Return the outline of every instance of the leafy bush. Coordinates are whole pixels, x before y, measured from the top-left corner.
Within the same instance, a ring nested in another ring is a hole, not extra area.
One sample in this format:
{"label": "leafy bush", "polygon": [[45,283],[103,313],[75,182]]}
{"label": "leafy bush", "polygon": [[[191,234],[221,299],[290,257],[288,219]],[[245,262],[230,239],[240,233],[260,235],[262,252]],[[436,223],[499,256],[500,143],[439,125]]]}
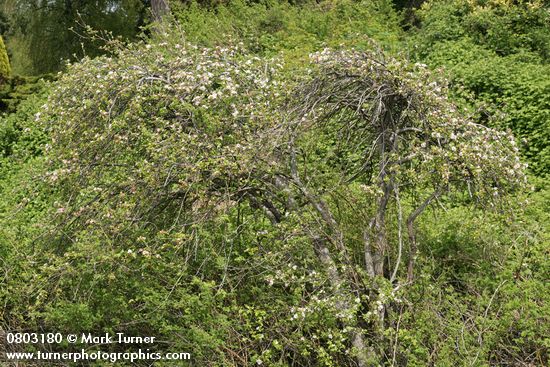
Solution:
{"label": "leafy bush", "polygon": [[[191,4],[175,9],[182,22],[177,26],[159,26],[153,40],[112,50],[112,55],[75,63],[42,94],[27,98],[0,119],[0,257],[6,270],[0,281],[1,328],[100,334],[104,332],[154,336],[165,343],[139,346],[154,351],[189,351],[196,365],[343,366],[394,365],[547,365],[548,345],[548,227],[548,191],[542,178],[530,178],[535,191],[523,191],[525,179],[515,140],[509,133],[485,126],[512,127],[523,137],[532,138],[521,126],[541,133],[527,143],[540,149],[538,155],[523,147],[532,163],[545,156],[544,131],[532,122],[544,119],[545,67],[538,45],[522,51],[512,47],[502,56],[481,39],[464,36],[473,30],[464,21],[473,5],[460,1],[447,29],[441,11],[425,15],[433,17],[431,49],[419,47],[415,56],[451,72],[451,84],[419,63],[415,64],[391,57],[373,41],[356,33],[373,35],[389,46],[399,32],[381,30],[397,18],[386,2],[343,2],[300,5],[231,3],[206,8]],[[122,351],[136,346],[106,345],[101,350]],[[502,101],[511,106],[504,117],[495,112]],[[517,111],[521,101],[540,108]],[[313,52],[326,46],[343,43],[342,48]],[[210,28],[228,36],[222,43]],[[64,352],[82,346],[59,345]],[[478,111],[481,105],[492,117]],[[520,70],[518,77],[505,73]]]}
{"label": "leafy bush", "polygon": [[[39,125],[50,135],[43,192],[50,192],[41,239],[34,255],[41,260],[28,266],[34,280],[19,295],[20,305],[10,303],[12,319],[26,306],[30,324],[60,331],[122,332],[138,335],[154,335],[172,342],[162,349],[191,350],[197,363],[232,364],[261,363],[333,366],[385,362],[395,318],[388,317],[400,302],[396,292],[412,279],[416,256],[415,219],[433,200],[471,194],[471,198],[487,203],[523,184],[522,171],[511,136],[467,121],[445,96],[447,90],[422,65],[412,65],[375,52],[326,50],[312,55],[312,61],[291,79],[276,60],[261,59],[237,47],[224,46],[206,48],[187,43],[181,35],[173,33],[169,38],[116,51],[113,57],[90,58],[72,66],[57,82],[39,116]],[[409,228],[407,240],[400,235],[405,225]],[[8,287],[12,290],[20,279],[13,279]],[[333,144],[346,136],[347,144]],[[372,264],[362,262],[372,253]]]}
{"label": "leafy bush", "polygon": [[10,114],[16,112],[19,104],[29,97],[42,94],[44,89],[44,85],[56,78],[52,75],[44,75],[37,77],[28,77],[14,76],[6,80],[6,81],[0,88],[0,113]]}
{"label": "leafy bush", "polygon": [[42,93],[31,96],[24,102],[19,105],[17,111],[14,113],[0,117],[0,159],[4,159],[13,158],[17,160],[25,160],[42,155],[46,137],[41,129],[38,129],[33,123],[37,114],[45,101],[45,93],[43,90]]}
{"label": "leafy bush", "polygon": [[548,363],[549,301],[545,283],[549,273],[547,252],[550,233],[543,219],[549,215],[548,189],[540,189],[517,199],[521,201],[515,209],[514,219],[475,211],[467,211],[460,206],[446,204],[448,210],[438,218],[425,216],[422,225],[422,271],[417,283],[404,296],[411,308],[403,308],[399,334],[402,355],[411,365],[425,365],[428,359],[439,365],[442,360],[457,364],[518,365],[526,364],[544,365]]}
{"label": "leafy bush", "polygon": [[550,173],[550,151],[548,146],[550,126],[549,90],[550,86],[548,59],[550,40],[550,12],[544,2],[534,1],[511,2],[451,1],[429,1],[417,13],[421,22],[411,42],[415,57],[433,67],[441,67],[446,69],[456,88],[457,97],[465,105],[476,110],[478,122],[495,126],[489,117],[505,113],[498,127],[511,129],[523,142],[522,151],[534,174],[543,175]]}
{"label": "leafy bush", "polygon": [[[153,46],[137,45],[111,59],[101,58],[75,65],[57,86],[39,121],[51,121],[54,125],[37,125],[31,131],[53,130],[48,155],[55,169],[34,182],[49,182],[51,186],[40,184],[38,190],[14,189],[12,179],[7,179],[5,192],[16,191],[26,215],[5,219],[6,233],[3,249],[10,253],[11,263],[19,261],[24,272],[7,280],[6,289],[14,289],[27,282],[31,287],[20,288],[17,296],[1,295],[9,298],[5,318],[11,323],[67,332],[73,330],[120,331],[135,335],[152,334],[174,343],[158,347],[173,350],[192,350],[195,361],[222,364],[228,349],[241,340],[232,334],[228,318],[237,310],[233,305],[235,294],[222,288],[230,259],[246,254],[249,243],[236,244],[234,252],[217,246],[238,233],[233,221],[213,214],[236,210],[234,201],[220,181],[228,175],[234,178],[234,185],[246,185],[246,172],[255,165],[241,160],[243,173],[232,157],[247,158],[247,142],[264,143],[266,138],[256,141],[255,125],[260,123],[257,107],[263,103],[275,103],[276,99],[266,100],[268,82],[276,67],[264,69],[264,63],[235,49],[205,49],[189,45],[178,37],[177,42]],[[39,249],[34,250],[32,231],[23,243],[25,250],[13,251],[13,241],[18,232],[6,223],[36,223],[27,218],[39,202],[46,205],[38,217],[49,216],[37,228],[42,238]],[[35,118],[24,114],[28,101],[6,120],[12,134],[5,140],[9,156],[28,134],[18,128],[34,122]],[[76,206],[62,204],[80,179],[71,175],[79,170],[86,182],[78,183]],[[97,154],[98,159],[87,172],[80,170]],[[158,195],[149,196],[150,185],[161,185]],[[70,103],[75,109],[64,110],[58,97]],[[142,217],[138,222],[127,221],[127,214]],[[110,134],[112,146],[99,148]],[[30,253],[38,261],[29,263],[24,256]],[[254,286],[241,297],[253,298]],[[186,225],[193,215],[200,221],[196,224]],[[62,166],[70,161],[76,165],[67,171]],[[142,194],[151,199],[149,203],[139,202]],[[178,73],[169,76],[165,73],[175,67]],[[253,319],[256,313],[239,316]],[[18,317],[24,313],[29,317],[24,321]],[[28,122],[24,125],[17,121],[21,117]],[[175,333],[182,337],[177,340],[171,338]],[[62,236],[56,228],[65,228]],[[84,117],[92,112],[96,118]],[[13,178],[18,170],[11,168]],[[253,161],[262,157],[250,156]]]}
{"label": "leafy bush", "polygon": [[360,48],[371,47],[368,38],[373,38],[388,48],[395,47],[402,33],[399,26],[399,17],[392,7],[392,3],[386,0],[366,1],[326,1],[315,3],[307,1],[300,5],[291,5],[285,2],[272,1],[251,3],[240,0],[234,0],[209,8],[202,7],[195,2],[185,5],[175,6],[173,10],[181,27],[186,33],[189,40],[196,43],[211,46],[226,43],[228,38],[236,42],[243,42],[246,48],[255,53],[263,55],[272,55],[280,51],[289,52],[289,61],[296,57],[305,56],[309,53],[327,47],[334,47],[342,44],[352,47]]}
{"label": "leafy bush", "polygon": [[495,124],[488,116],[504,115],[497,126],[502,129],[511,129],[522,142],[521,147],[524,155],[528,161],[533,172],[542,175],[550,173],[550,148],[547,143],[550,139],[550,77],[550,66],[533,63],[529,56],[518,54],[504,57],[500,57],[492,52],[479,47],[466,40],[453,42],[449,41],[436,44],[429,55],[423,60],[436,67],[444,67],[452,77],[455,84],[465,88],[457,93],[457,97],[465,105],[473,106],[477,109],[478,119],[486,124]]}
{"label": "leafy bush", "polygon": [[550,56],[550,32],[548,26],[550,19],[547,3],[539,0],[505,1],[491,0],[436,0],[424,2],[417,14],[420,23],[416,31],[418,36],[417,43],[418,50],[424,54],[429,53],[431,46],[440,41],[448,41],[469,38],[473,43],[493,51],[500,56],[504,56],[527,52],[532,53],[546,63]]}

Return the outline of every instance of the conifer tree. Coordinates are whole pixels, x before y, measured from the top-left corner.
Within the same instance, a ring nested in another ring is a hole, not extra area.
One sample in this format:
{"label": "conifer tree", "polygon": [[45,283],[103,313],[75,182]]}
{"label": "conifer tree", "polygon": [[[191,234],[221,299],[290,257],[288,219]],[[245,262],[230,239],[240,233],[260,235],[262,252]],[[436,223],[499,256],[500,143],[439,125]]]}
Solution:
{"label": "conifer tree", "polygon": [[0,83],[2,83],[9,77],[11,73],[11,69],[8,57],[6,48],[3,41],[2,36],[0,36]]}

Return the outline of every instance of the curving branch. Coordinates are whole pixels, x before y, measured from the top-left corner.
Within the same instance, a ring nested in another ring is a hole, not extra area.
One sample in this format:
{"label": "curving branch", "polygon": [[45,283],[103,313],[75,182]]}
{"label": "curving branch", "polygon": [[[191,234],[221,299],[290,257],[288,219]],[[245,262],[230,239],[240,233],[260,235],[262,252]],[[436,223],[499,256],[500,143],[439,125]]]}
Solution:
{"label": "curving branch", "polygon": [[416,252],[417,254],[417,248],[416,235],[414,227],[414,223],[417,218],[428,206],[433,200],[440,196],[443,191],[443,187],[438,187],[434,192],[421,203],[408,217],[406,223],[407,227],[410,246],[410,252],[408,266],[408,275],[407,277],[409,282],[414,279],[414,272],[413,274]]}

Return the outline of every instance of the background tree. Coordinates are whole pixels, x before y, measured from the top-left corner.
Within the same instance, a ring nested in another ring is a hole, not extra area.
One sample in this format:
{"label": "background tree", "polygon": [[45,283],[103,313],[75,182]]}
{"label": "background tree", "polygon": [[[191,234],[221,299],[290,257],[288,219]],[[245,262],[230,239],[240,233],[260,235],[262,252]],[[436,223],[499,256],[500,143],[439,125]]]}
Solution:
{"label": "background tree", "polygon": [[170,8],[168,0],[150,0],[151,2],[151,9],[154,21],[161,21],[163,17],[169,13],[170,12]]}
{"label": "background tree", "polygon": [[9,78],[11,74],[11,69],[9,60],[7,52],[2,36],[0,34],[0,84],[1,84]]}
{"label": "background tree", "polygon": [[[107,0],[95,1],[71,0],[61,0],[47,1],[43,0],[21,1],[13,0],[5,3],[2,7],[4,15],[12,20],[9,29],[5,34],[8,39],[8,48],[12,50],[14,70],[20,74],[30,74],[34,75],[58,71],[63,67],[65,61],[76,60],[84,55],[95,56],[101,53],[100,44],[82,37],[83,25],[109,32],[124,39],[133,39],[139,31],[139,27],[145,25],[149,8],[147,2],[139,0],[123,0],[113,1]],[[27,58],[31,63],[26,63]]]}

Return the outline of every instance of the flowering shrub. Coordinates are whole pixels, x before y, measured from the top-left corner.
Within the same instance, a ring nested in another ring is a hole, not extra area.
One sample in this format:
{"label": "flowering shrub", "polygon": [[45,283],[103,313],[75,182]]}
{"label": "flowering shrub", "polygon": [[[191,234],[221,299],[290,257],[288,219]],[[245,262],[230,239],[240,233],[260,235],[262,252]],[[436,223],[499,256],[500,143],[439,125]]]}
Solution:
{"label": "flowering shrub", "polygon": [[[475,123],[464,117],[448,99],[445,85],[433,77],[423,64],[411,65],[375,52],[325,50],[312,55],[314,62],[307,81],[298,89],[291,105],[293,119],[289,124],[289,176],[317,214],[317,222],[310,224],[310,231],[327,242],[316,249],[327,257],[319,256],[328,268],[337,268],[327,273],[336,289],[346,288],[350,292],[346,301],[339,301],[340,308],[359,318],[346,324],[352,331],[350,335],[360,365],[368,365],[373,359],[381,363],[377,345],[390,345],[382,341],[389,304],[399,303],[398,291],[404,284],[413,281],[417,248],[416,221],[429,205],[442,198],[471,202],[483,207],[499,207],[503,195],[525,185],[524,164],[520,162],[514,136]],[[369,335],[374,336],[368,344],[354,328],[365,321],[370,322]],[[361,307],[353,306],[354,295],[359,296]],[[324,228],[320,233],[319,222]]]}
{"label": "flowering shrub", "polygon": [[314,121],[323,121],[334,116],[346,130],[351,144],[362,152],[364,148],[373,147],[373,151],[355,163],[362,166],[348,168],[389,167],[368,172],[376,176],[366,180],[376,185],[375,177],[391,175],[390,181],[402,182],[405,187],[412,186],[416,190],[423,185],[434,187],[468,187],[470,195],[484,195],[483,200],[499,195],[499,190],[507,191],[526,182],[523,173],[525,165],[519,161],[517,145],[511,133],[501,132],[473,122],[457,109],[449,99],[445,81],[435,80],[424,64],[408,65],[400,61],[389,59],[370,53],[350,51],[325,51],[313,55],[319,65],[318,76],[302,93],[308,98],[303,111],[316,116]]}
{"label": "flowering shrub", "polygon": [[[160,205],[172,205],[174,200],[185,199],[189,205],[195,200],[194,193],[203,190],[208,196],[195,203],[193,209],[222,204],[208,201],[220,200],[225,192],[247,185],[251,171],[262,158],[254,147],[264,144],[266,140],[265,131],[270,120],[264,117],[277,100],[280,81],[272,79],[279,65],[242,54],[238,47],[201,48],[184,42],[169,44],[165,42],[154,46],[133,47],[121,52],[114,58],[100,58],[75,65],[54,91],[39,120],[44,121],[51,132],[52,142],[49,147],[56,158],[56,169],[48,174],[48,179],[56,184],[65,183],[71,192],[76,179],[80,188],[88,187],[89,193],[78,208],[73,205],[80,218],[91,210],[84,203],[92,197],[97,197],[94,201],[107,199],[113,203],[112,211],[123,210],[126,218],[143,216],[144,212]],[[137,203],[123,209],[117,206],[117,202],[124,201],[128,193],[145,196],[151,204]]]}
{"label": "flowering shrub", "polygon": [[240,46],[209,48],[195,46],[174,33],[159,41],[116,50],[112,56],[84,60],[62,75],[35,120],[48,132],[47,170],[42,176],[56,198],[40,242],[40,262],[34,264],[36,282],[29,286],[28,306],[31,319],[62,332],[110,330],[140,335],[146,332],[171,342],[158,348],[190,350],[197,364],[230,365],[280,365],[327,366],[380,364],[397,353],[395,339],[396,310],[406,306],[405,290],[414,280],[415,259],[419,258],[416,220],[434,201],[456,199],[496,208],[502,197],[525,182],[512,136],[468,121],[446,97],[447,88],[421,65],[413,65],[373,52],[327,50],[312,55],[312,63],[289,76],[277,60],[265,60],[246,54]]}

